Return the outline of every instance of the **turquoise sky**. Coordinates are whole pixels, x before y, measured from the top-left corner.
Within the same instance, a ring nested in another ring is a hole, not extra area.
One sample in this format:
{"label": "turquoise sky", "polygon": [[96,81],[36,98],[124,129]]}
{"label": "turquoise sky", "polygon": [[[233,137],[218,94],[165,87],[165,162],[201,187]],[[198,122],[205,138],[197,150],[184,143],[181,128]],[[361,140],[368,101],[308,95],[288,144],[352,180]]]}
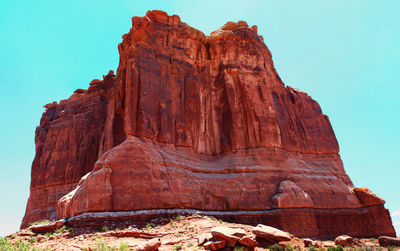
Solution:
{"label": "turquoise sky", "polygon": [[3,198],[0,204],[0,235],[16,232],[24,213],[29,192],[30,170],[35,151],[34,140],[35,127],[39,124],[44,105],[50,102],[67,98],[78,88],[87,88],[91,79],[100,78],[111,69],[117,70],[119,57],[116,45],[122,41],[121,36],[130,30],[132,16],[142,16],[150,9],[162,9],[171,14],[178,14],[184,22],[208,34],[228,21],[246,20],[250,25],[258,25],[259,31],[272,53],[276,68],[284,83],[306,92],[319,102],[324,113],[329,116],[340,145],[340,152],[347,172],[355,185],[368,187],[387,201],[386,206],[390,211],[398,234],[400,234],[399,164],[400,150],[400,17],[400,1],[369,0],[301,1],[268,1],[264,0],[228,1],[193,1],[71,0],[67,1],[41,0],[0,0],[0,7],[0,172],[0,190]]}

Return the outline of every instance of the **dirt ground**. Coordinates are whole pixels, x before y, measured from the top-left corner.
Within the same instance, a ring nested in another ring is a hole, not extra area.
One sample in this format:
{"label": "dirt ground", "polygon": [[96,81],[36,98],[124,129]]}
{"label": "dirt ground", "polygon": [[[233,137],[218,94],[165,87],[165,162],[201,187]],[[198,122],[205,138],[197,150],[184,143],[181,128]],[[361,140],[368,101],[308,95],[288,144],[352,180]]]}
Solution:
{"label": "dirt ground", "polygon": [[[82,228],[76,227],[72,229],[64,227],[52,233],[41,234],[37,235],[26,229],[7,237],[8,240],[15,245],[22,241],[29,244],[31,249],[38,250],[66,250],[70,251],[77,250],[133,250],[140,245],[154,238],[159,238],[161,242],[160,251],[173,250],[199,250],[204,248],[198,244],[198,239],[206,233],[210,233],[211,228],[218,226],[224,226],[243,229],[251,236],[252,226],[248,225],[231,223],[224,222],[211,217],[196,215],[186,217],[179,216],[164,224],[156,224],[150,223],[145,226],[140,228],[133,225],[121,229],[105,226],[101,229],[95,228]],[[379,246],[377,239],[361,239],[362,246],[356,247],[349,247],[344,249],[351,250],[387,250]],[[279,243],[283,249],[290,250],[311,250],[305,247],[302,238],[293,237],[291,241]],[[320,247],[314,250],[325,250],[330,246],[334,246],[333,240],[321,240],[317,242]],[[260,247],[253,250],[266,250],[270,244],[264,244]]]}

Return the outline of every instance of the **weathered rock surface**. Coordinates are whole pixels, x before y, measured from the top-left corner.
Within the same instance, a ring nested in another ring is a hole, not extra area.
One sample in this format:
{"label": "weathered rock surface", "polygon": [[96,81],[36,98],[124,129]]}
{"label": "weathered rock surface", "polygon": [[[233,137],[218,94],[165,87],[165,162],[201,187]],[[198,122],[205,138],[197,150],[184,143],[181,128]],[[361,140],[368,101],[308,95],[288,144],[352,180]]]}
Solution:
{"label": "weathered rock surface", "polygon": [[161,242],[159,238],[154,238],[140,245],[135,247],[135,250],[140,251],[152,251],[159,250],[157,249],[161,246]]}
{"label": "weathered rock surface", "polygon": [[[66,216],[71,216],[73,213],[78,214],[85,212],[87,212],[87,205],[91,205],[90,206],[91,211],[112,211],[112,203],[111,199],[112,191],[112,187],[110,181],[110,179],[112,172],[110,168],[102,168],[102,169],[91,172],[85,175],[80,181],[75,189],[60,199],[58,202],[57,208],[63,211],[59,211],[59,218],[62,218]],[[88,193],[90,194],[90,197],[87,197]],[[86,203],[82,203],[83,200]],[[89,180],[87,178],[90,176]]]}
{"label": "weathered rock surface", "polygon": [[335,243],[332,241],[323,241],[322,244],[322,246],[327,248],[335,246]]}
{"label": "weathered rock surface", "polygon": [[323,114],[317,102],[305,93],[284,85],[275,70],[271,54],[254,26],[250,28],[246,22],[230,22],[208,36],[180,21],[179,16],[170,16],[160,11],[150,11],[143,17],[133,17],[131,31],[123,36],[123,42],[119,44],[120,60],[117,75],[111,72],[101,80],[92,81],[88,90],[78,89],[69,99],[47,105],[36,133],[36,155],[32,165],[31,193],[22,227],[36,220],[70,217],[86,212],[187,208],[222,213],[231,220],[264,223],[289,231],[299,236],[335,236],[344,233],[354,236],[395,235],[389,213],[383,206],[383,202],[363,190],[356,190],[344,170],[335,136],[327,116]]}
{"label": "weathered rock surface", "polygon": [[53,232],[58,229],[64,226],[64,221],[62,220],[58,220],[60,221],[56,221],[45,224],[34,225],[29,227],[30,230],[34,233],[39,234],[43,234]]}
{"label": "weathered rock surface", "polygon": [[400,247],[400,238],[395,238],[387,236],[380,236],[378,239],[379,245],[386,247],[391,246],[396,246]]}
{"label": "weathered rock surface", "polygon": [[199,246],[200,245],[201,245],[211,240],[213,236],[212,235],[211,233],[204,233],[197,238]]}
{"label": "weathered rock surface", "polygon": [[256,239],[248,236],[246,236],[242,237],[239,241],[239,243],[245,246],[253,248],[259,246],[259,243],[255,240]]}
{"label": "weathered rock surface", "polygon": [[294,182],[287,180],[280,182],[279,188],[277,194],[272,197],[272,201],[273,207],[278,208],[312,207],[314,206],[311,197],[298,186]]}
{"label": "weathered rock surface", "polygon": [[314,247],[318,247],[320,246],[318,242],[318,241],[307,238],[306,238],[304,239],[303,240],[304,246],[307,247],[313,246]]}
{"label": "weathered rock surface", "polygon": [[338,236],[335,240],[335,244],[337,245],[346,246],[352,246],[361,245],[360,241],[356,238],[350,237],[352,236],[344,235],[340,235],[342,236]]}
{"label": "weathered rock surface", "polygon": [[226,245],[226,241],[224,240],[220,240],[218,241],[211,241],[207,242],[203,245],[204,249],[209,250],[218,250],[224,248]]}
{"label": "weathered rock surface", "polygon": [[145,239],[154,239],[162,236],[152,233],[145,232],[141,231],[125,230],[123,231],[112,231],[108,232],[103,236],[111,236],[121,238],[127,237],[131,237]]}
{"label": "weathered rock surface", "polygon": [[236,243],[240,241],[241,237],[245,236],[246,234],[245,230],[239,228],[219,227],[214,227],[211,231],[212,236],[220,240],[225,240],[228,247],[234,247]]}
{"label": "weathered rock surface", "polygon": [[[107,113],[107,102],[103,95],[117,82],[117,77],[111,72],[101,81],[92,81],[91,85],[88,90],[78,90],[67,100],[63,100],[59,103],[54,102],[45,106],[46,110],[42,116],[40,123],[36,130],[35,136],[36,154],[32,164],[30,196],[28,202],[25,215],[21,226],[26,227],[32,222],[44,219],[57,219],[56,205],[59,199],[74,189],[82,177],[93,169],[95,163],[105,150],[111,148],[113,143],[104,141],[104,136]],[[115,145],[119,142],[116,138]],[[113,137],[118,138],[118,134]]]}
{"label": "weathered rock surface", "polygon": [[291,238],[289,234],[285,232],[278,229],[260,224],[257,225],[257,226],[252,229],[253,234],[254,234],[258,237],[269,241],[275,243],[277,243],[281,241],[287,241],[291,240]]}
{"label": "weathered rock surface", "polygon": [[375,205],[384,205],[385,203],[385,201],[381,198],[376,195],[371,191],[367,188],[353,188],[354,193],[356,194],[360,201],[362,205],[366,206]]}

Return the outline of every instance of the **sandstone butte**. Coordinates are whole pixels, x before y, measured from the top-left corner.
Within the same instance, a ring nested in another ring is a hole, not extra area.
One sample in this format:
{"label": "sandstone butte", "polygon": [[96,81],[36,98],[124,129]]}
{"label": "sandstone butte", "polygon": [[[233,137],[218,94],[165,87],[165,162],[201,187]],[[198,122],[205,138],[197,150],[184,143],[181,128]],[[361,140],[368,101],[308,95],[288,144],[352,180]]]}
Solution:
{"label": "sandstone butte", "polygon": [[245,21],[229,22],[208,36],[182,22],[177,15],[169,16],[163,11],[150,11],[143,17],[133,17],[131,30],[123,36],[123,41],[119,44],[120,62],[116,75],[111,71],[100,80],[93,80],[87,90],[78,89],[66,100],[45,105],[45,109],[35,135],[36,155],[32,163],[30,195],[21,227],[27,227],[29,223],[43,219],[59,219],[76,216],[88,212],[130,212],[135,216],[149,212],[159,212],[157,217],[168,211],[154,209],[170,209],[176,212],[192,209],[230,221],[274,226],[300,237],[335,237],[342,234],[360,237],[396,236],[389,213],[384,207],[384,201],[366,188],[355,188],[345,171],[339,153],[339,147],[328,117],[323,114],[318,103],[305,93],[283,84],[274,67],[271,53],[257,33],[257,26],[249,27]]}

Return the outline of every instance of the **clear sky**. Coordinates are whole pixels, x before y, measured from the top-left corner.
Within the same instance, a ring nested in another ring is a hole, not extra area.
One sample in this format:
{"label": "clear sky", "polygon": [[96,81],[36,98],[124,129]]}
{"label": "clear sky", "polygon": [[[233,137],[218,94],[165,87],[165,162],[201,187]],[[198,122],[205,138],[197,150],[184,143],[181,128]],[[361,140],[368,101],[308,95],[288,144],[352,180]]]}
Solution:
{"label": "clear sky", "polygon": [[0,203],[0,235],[16,232],[24,213],[29,192],[30,170],[35,151],[34,140],[35,128],[39,123],[45,104],[67,98],[78,88],[87,88],[91,79],[100,78],[111,69],[117,70],[119,57],[117,47],[121,40],[121,36],[130,30],[132,16],[144,16],[148,9],[162,9],[171,14],[178,14],[184,22],[208,34],[228,21],[246,20],[250,25],[258,25],[259,31],[272,53],[275,66],[284,83],[306,92],[320,104],[324,113],[329,116],[338,140],[345,168],[355,186],[366,186],[387,201],[386,206],[391,212],[398,236],[400,232],[399,165],[400,149],[400,20],[399,15],[400,1],[368,0],[303,1],[249,0],[214,0],[193,1],[183,0],[154,1],[112,0],[73,0],[65,1],[43,0],[1,0],[0,5],[0,171],[0,190],[3,198]]}

